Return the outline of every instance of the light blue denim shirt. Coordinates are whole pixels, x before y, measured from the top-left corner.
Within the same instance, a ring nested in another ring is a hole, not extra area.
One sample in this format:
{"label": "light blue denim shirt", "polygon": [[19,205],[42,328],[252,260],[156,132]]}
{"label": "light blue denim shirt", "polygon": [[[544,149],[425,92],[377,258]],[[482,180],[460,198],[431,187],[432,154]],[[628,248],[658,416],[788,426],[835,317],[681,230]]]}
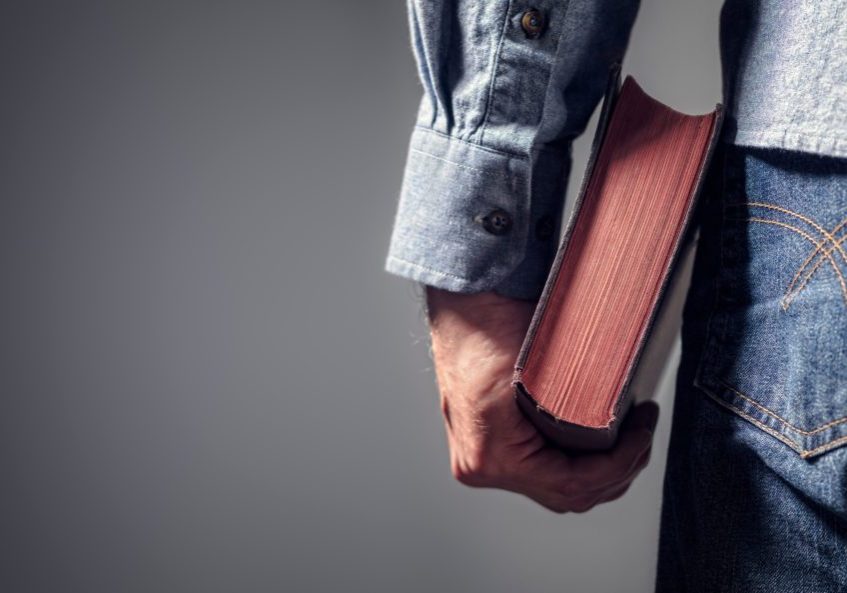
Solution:
{"label": "light blue denim shirt", "polygon": [[[493,291],[515,298],[538,298],[557,248],[573,139],[582,133],[604,90],[609,66],[623,57],[638,8],[636,0],[407,0],[412,47],[424,92],[410,139],[397,211],[385,265],[387,272],[455,292]],[[755,3],[727,0],[721,15],[721,44],[727,117],[723,139],[737,144],[778,147],[847,158],[847,17],[844,0],[765,0]]]}

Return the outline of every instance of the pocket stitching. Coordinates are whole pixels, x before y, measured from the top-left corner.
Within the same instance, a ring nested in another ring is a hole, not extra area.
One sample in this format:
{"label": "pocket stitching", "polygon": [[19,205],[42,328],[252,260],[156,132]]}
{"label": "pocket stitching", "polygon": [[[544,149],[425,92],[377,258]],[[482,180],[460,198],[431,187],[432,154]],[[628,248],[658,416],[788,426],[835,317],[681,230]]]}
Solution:
{"label": "pocket stitching", "polygon": [[[714,302],[705,323],[704,341],[692,384],[713,401],[789,447],[803,459],[808,459],[814,456],[847,443],[847,436],[843,431],[847,416],[829,422],[810,431],[799,429],[758,403],[745,396],[716,376],[717,383],[711,389],[702,383],[701,379],[709,358],[710,344],[715,338],[716,333],[724,333],[726,329],[717,313],[723,287],[722,274],[715,274]],[[735,205],[756,205],[794,215],[819,230],[825,240],[819,243],[803,231],[797,230],[815,245],[816,249],[803,264],[786,291],[785,299],[790,293],[796,280],[813,259],[818,256],[815,267],[805,275],[801,288],[793,292],[794,297],[807,284],[815,272],[827,259],[832,263],[844,289],[842,274],[831,254],[837,249],[847,264],[847,256],[840,244],[847,239],[846,235],[837,240],[832,235],[847,224],[847,218],[829,232],[817,223],[802,215],[777,206],[761,202],[725,203],[725,190],[720,216],[718,252],[719,268],[725,270],[725,234],[728,210]],[[729,392],[719,396],[715,391],[720,384],[724,384],[731,392],[744,397],[733,403]],[[829,442],[816,442],[818,433],[837,426]],[[739,402],[755,404],[751,409],[764,413],[761,420],[742,408]],[[781,431],[789,428],[799,435],[796,439]],[[763,421],[768,418],[777,423],[776,427],[769,426]],[[729,182],[728,174],[724,173],[724,191]],[[789,298],[782,309],[788,310]],[[831,242],[833,247],[826,247]]]}
{"label": "pocket stitching", "polygon": [[[831,254],[837,250],[847,264],[847,254],[841,244],[847,239],[847,234],[837,239],[833,235],[847,223],[847,219],[843,220],[830,231],[826,229],[811,218],[787,208],[765,202],[751,201],[725,205],[724,210],[734,206],[748,206],[759,207],[784,213],[796,217],[816,229],[820,234],[823,240],[819,242],[804,231],[796,227],[775,219],[752,217],[743,218],[727,217],[733,220],[757,222],[776,225],[789,229],[803,237],[814,245],[815,249],[801,265],[790,282],[782,299],[782,310],[787,311],[792,301],[806,286],[822,263],[828,258],[839,280],[845,304],[847,306],[847,283],[837,263]],[[804,277],[799,287],[793,290],[795,284],[800,276],[812,260],[818,255],[822,255]],[[832,247],[826,247],[830,242]]]}
{"label": "pocket stitching", "polygon": [[808,454],[797,442],[771,428],[749,415],[739,408],[720,398],[700,383],[696,378],[693,384],[702,391],[711,399],[722,406],[736,413],[762,430],[786,444],[805,458]]}
{"label": "pocket stitching", "polygon": [[699,372],[697,377],[694,381],[694,385],[715,402],[737,414],[742,418],[748,421],[763,431],[787,445],[799,454],[801,458],[807,459],[831,449],[839,446],[847,442],[847,435],[839,437],[824,443],[812,449],[806,449],[794,440],[772,428],[746,413],[741,409],[722,399],[711,391],[699,381]]}
{"label": "pocket stitching", "polygon": [[764,413],[779,421],[788,428],[805,436],[813,435],[833,426],[847,422],[847,416],[842,417],[828,422],[814,429],[804,430],[794,425],[771,410],[757,402],[748,396],[739,391],[721,378],[716,378],[719,382],[752,405],[759,409]]}
{"label": "pocket stitching", "polygon": [[[808,283],[816,271],[824,261],[825,257],[829,259],[831,263],[835,266],[835,262],[831,255],[835,248],[834,246],[821,251],[823,257],[819,257],[817,261],[810,271],[808,271],[801,284],[794,293],[795,295],[801,291]],[[798,276],[824,245],[822,245],[812,254],[798,271],[797,276]],[[847,239],[847,234],[836,240],[836,246],[839,245]],[[842,283],[842,290],[845,291],[844,280],[840,272],[837,272]],[[788,299],[784,307],[786,310],[792,299]],[[847,292],[845,292],[845,303],[847,303]]]}
{"label": "pocket stitching", "polygon": [[[825,257],[828,258],[833,268],[839,279],[846,304],[847,302],[847,285],[841,272],[835,260],[831,254],[833,249],[823,251],[824,257],[820,258],[817,263],[806,276],[800,286],[793,293],[795,295],[802,291]],[[819,253],[824,244],[816,241],[809,235],[800,229],[791,225],[775,220],[753,217],[749,217],[744,219],[733,219],[777,225],[786,228],[800,235],[812,243],[816,248],[815,253]],[[810,256],[801,266],[787,288],[782,300],[782,306],[783,310],[787,310],[793,298],[792,289],[797,279],[813,256]],[[836,245],[840,242],[836,240]]]}
{"label": "pocket stitching", "polygon": [[836,245],[844,260],[847,261],[847,254],[835,240],[833,236],[817,222],[801,214],[789,209],[769,203],[751,201],[753,202],[743,202],[742,204],[761,207],[778,211],[794,216],[814,227],[831,242],[832,242]]}

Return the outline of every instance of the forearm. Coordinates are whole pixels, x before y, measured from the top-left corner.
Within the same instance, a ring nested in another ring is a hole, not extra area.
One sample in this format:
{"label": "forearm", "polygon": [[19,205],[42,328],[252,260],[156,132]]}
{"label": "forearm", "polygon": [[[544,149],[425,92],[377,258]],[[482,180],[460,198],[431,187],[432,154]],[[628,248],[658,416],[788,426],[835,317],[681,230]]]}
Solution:
{"label": "forearm", "polygon": [[658,408],[648,403],[636,408],[612,452],[572,457],[548,445],[517,407],[511,382],[516,359],[555,254],[570,160],[570,141],[582,132],[603,91],[610,65],[623,56],[638,0],[544,0],[537,6],[541,20],[528,23],[529,5],[507,0],[408,0],[412,40],[424,93],[410,140],[386,270],[425,284],[434,363],[454,477],[468,486],[500,488],[520,492],[555,512],[582,511],[621,495],[647,461]]}

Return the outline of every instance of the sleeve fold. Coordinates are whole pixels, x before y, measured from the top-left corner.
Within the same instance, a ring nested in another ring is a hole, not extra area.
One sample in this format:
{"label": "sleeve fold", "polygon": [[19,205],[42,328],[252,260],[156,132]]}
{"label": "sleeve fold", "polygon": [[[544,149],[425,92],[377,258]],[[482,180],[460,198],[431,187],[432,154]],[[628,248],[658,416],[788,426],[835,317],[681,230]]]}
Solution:
{"label": "sleeve fold", "polygon": [[[455,292],[476,292],[493,290],[511,298],[534,299],[540,294],[555,252],[563,204],[563,196],[570,160],[569,153],[545,150],[532,159],[503,153],[417,126],[411,135],[397,212],[385,266],[387,271],[419,282]],[[509,221],[505,232],[487,227],[485,219],[496,213]],[[532,171],[528,163],[540,160],[545,164]]]}
{"label": "sleeve fold", "polygon": [[[604,90],[609,66],[623,57],[639,0],[537,0],[407,0],[411,43],[423,92],[409,143],[391,239],[384,267],[392,274],[455,292],[494,291],[513,298],[538,299],[557,249],[574,137],[582,133]],[[527,32],[527,23],[540,23],[540,32]]]}

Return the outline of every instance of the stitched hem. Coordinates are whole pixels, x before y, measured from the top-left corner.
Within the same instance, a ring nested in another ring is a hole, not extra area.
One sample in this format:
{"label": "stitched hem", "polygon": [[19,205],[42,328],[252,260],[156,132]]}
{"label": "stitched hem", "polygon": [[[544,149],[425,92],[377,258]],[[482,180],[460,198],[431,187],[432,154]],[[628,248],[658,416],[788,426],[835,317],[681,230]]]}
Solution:
{"label": "stitched hem", "polygon": [[494,155],[516,159],[524,160],[528,160],[528,155],[504,151],[473,142],[457,136],[447,134],[438,130],[418,124],[414,125],[414,131],[421,133],[431,134],[452,142],[458,142],[478,150],[488,152]]}
{"label": "stitched hem", "polygon": [[491,279],[472,280],[447,272],[434,269],[422,264],[405,260],[396,256],[390,255],[385,260],[384,271],[415,281],[453,292],[460,292],[464,293],[479,292],[491,289],[493,283]]}
{"label": "stitched hem", "polygon": [[[521,160],[529,160],[529,154],[506,151],[475,142],[428,127],[422,124],[414,124],[413,129],[418,132],[432,134],[447,140],[461,143],[473,148],[494,154],[495,155]],[[539,144],[533,144],[527,150],[532,153],[547,153],[555,155],[569,155],[573,145],[569,143],[563,147],[558,147]]]}
{"label": "stitched hem", "polygon": [[423,264],[409,261],[393,255],[388,255],[385,262],[384,270],[395,275],[424,284],[452,292],[463,293],[494,292],[507,298],[536,301],[543,286],[543,282],[534,282],[519,280],[513,282],[511,276],[507,276],[504,280],[499,277],[500,270],[492,270],[491,274],[480,279],[472,280],[447,272],[431,268]]}
{"label": "stitched hem", "polygon": [[509,176],[499,171],[487,171],[483,169],[466,165],[452,161],[426,151],[411,146],[408,150],[428,158],[432,158],[444,163],[454,166],[458,168],[477,173],[481,173],[507,179],[509,178]]}
{"label": "stitched hem", "polygon": [[847,154],[847,138],[831,135],[818,134],[785,130],[755,129],[739,129],[729,136],[732,144],[762,148],[779,148],[803,152],[809,152],[828,156],[846,158]]}
{"label": "stitched hem", "polygon": [[844,434],[844,421],[837,419],[811,430],[800,429],[725,383],[719,379],[716,385],[705,385],[699,369],[693,384],[711,399],[768,434],[782,442],[798,453],[805,460],[841,446],[847,443],[847,434]]}

